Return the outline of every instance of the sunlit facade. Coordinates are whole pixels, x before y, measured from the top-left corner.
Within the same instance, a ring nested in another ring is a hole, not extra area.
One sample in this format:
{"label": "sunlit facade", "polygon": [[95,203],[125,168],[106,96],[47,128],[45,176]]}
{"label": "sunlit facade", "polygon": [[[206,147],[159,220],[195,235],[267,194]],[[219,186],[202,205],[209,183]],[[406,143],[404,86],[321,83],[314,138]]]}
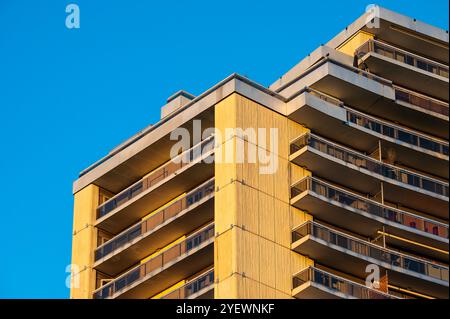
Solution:
{"label": "sunlit facade", "polygon": [[[71,289],[71,298],[113,299],[118,298],[191,298],[358,298],[363,299],[448,298],[449,280],[448,258],[449,146],[449,69],[448,32],[382,8],[376,7],[364,14],[326,44],[321,46],[267,88],[237,74],[232,75],[198,96],[181,91],[170,97],[161,110],[161,119],[117,147],[105,157],[82,172],[74,183],[74,219],[72,261],[78,286]],[[181,128],[191,136],[190,147],[171,156],[171,150],[177,142],[170,137],[172,131]],[[242,144],[244,152],[240,161],[239,149],[230,156],[225,150],[234,150]],[[244,134],[225,134],[230,129],[242,129]],[[368,286],[367,277],[374,274],[379,276]],[[259,138],[252,140],[251,128]],[[257,150],[255,162],[250,151]]]}

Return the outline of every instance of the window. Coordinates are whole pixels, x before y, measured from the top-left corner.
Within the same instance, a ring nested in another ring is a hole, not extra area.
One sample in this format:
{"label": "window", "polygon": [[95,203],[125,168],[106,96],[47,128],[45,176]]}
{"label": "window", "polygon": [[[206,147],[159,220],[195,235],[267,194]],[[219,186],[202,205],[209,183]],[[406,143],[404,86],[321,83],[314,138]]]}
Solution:
{"label": "window", "polygon": [[428,71],[428,67],[427,63],[426,63],[422,61],[418,60],[417,63],[417,67],[423,70]]}
{"label": "window", "polygon": [[370,129],[376,132],[380,133],[381,131],[381,125],[379,123],[372,121],[368,122],[370,123]]}
{"label": "window", "polygon": [[414,59],[410,56],[406,56],[406,63],[410,65],[414,66]]}
{"label": "window", "polygon": [[419,177],[414,175],[408,174],[408,181],[407,183],[413,186],[420,187],[420,179]]}
{"label": "window", "polygon": [[383,128],[383,135],[389,136],[390,137],[395,138],[395,129],[391,127],[384,125]]}
{"label": "window", "polygon": [[434,143],[431,141],[430,140],[421,138],[420,141],[420,147],[433,151],[437,151],[435,149],[435,144],[437,143]]}
{"label": "window", "polygon": [[418,143],[417,136],[411,134],[404,131],[399,130],[398,133],[398,139],[402,141],[410,144],[417,145]]}
{"label": "window", "polygon": [[425,272],[425,264],[421,263],[417,261],[406,258],[405,257],[404,264],[404,268],[409,270],[424,274]]}
{"label": "window", "polygon": [[438,236],[439,234],[439,230],[438,226],[433,226],[432,234],[433,232],[433,234]]}
{"label": "window", "polygon": [[435,186],[437,185],[434,182],[424,179],[422,182],[423,185],[422,186],[424,189],[432,192],[436,192]]}
{"label": "window", "polygon": [[349,121],[355,123],[357,123],[357,118],[358,118],[355,114],[349,113]]}

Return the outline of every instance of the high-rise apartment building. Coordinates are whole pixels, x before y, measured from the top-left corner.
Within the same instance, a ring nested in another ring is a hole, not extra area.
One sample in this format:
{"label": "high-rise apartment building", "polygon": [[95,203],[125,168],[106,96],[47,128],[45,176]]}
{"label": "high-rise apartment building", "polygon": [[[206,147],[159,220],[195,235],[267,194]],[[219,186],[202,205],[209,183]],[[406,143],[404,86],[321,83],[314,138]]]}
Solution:
{"label": "high-rise apartment building", "polygon": [[326,44],[319,47],[268,88],[234,73],[197,97],[182,91],[170,97],[161,111],[161,119],[114,149],[104,158],[82,172],[74,184],[74,220],[72,261],[75,269],[71,298],[448,298],[449,280],[448,256],[449,152],[449,35],[446,31],[379,7],[373,7]]}

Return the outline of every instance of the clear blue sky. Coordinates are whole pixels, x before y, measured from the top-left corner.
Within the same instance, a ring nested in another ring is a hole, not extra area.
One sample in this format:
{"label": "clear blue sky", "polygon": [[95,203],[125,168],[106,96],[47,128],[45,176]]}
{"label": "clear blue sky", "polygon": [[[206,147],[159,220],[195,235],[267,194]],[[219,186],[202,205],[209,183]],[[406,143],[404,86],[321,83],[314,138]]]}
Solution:
{"label": "clear blue sky", "polygon": [[[220,3],[213,1],[191,1],[33,0],[0,0],[0,130],[2,142],[1,154],[0,213],[0,298],[68,298],[69,292],[65,285],[65,267],[70,263],[72,220],[72,182],[81,170],[103,156],[112,148],[147,125],[158,121],[160,107],[171,94],[182,88],[197,95],[235,71],[265,85],[269,85],[306,55],[340,31],[364,12],[368,1],[308,1],[309,5],[297,1],[229,0]],[[433,1],[392,0],[376,2],[380,5],[448,30],[448,0]],[[81,11],[81,29],[71,31],[65,27],[65,6],[70,3],[78,4]]]}

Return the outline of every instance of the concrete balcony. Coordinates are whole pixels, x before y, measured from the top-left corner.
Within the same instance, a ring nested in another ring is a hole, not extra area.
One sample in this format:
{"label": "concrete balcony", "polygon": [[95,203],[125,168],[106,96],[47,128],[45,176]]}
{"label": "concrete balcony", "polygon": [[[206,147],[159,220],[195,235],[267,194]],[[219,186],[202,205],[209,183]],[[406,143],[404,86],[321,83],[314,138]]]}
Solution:
{"label": "concrete balcony", "polygon": [[[367,24],[367,20],[359,21],[363,25],[362,30],[372,34],[377,38],[398,47],[405,48],[420,55],[426,56],[431,59],[448,65],[449,61],[449,40],[448,31],[443,29],[432,26],[412,18],[402,15],[378,6],[378,14],[380,18],[377,22],[376,28],[373,24]],[[423,9],[428,11],[430,8],[426,6]]]}
{"label": "concrete balcony", "polygon": [[367,287],[361,284],[314,267],[308,267],[293,276],[293,287],[292,296],[298,299],[399,299],[399,298],[375,289]]}
{"label": "concrete balcony", "polygon": [[392,81],[383,78],[373,74],[328,58],[325,58],[306,71],[302,75],[288,83],[279,89],[280,93],[288,98],[293,99],[306,87],[325,93],[342,101],[349,105],[356,105],[363,110],[375,109],[378,104],[395,100],[395,93],[393,88]]}
{"label": "concrete balcony", "polygon": [[210,137],[175,158],[162,166],[140,181],[132,185],[109,200],[97,208],[97,219],[95,226],[111,233],[116,234],[132,224],[136,222],[150,212],[170,201],[170,200],[210,178],[214,175],[214,166],[212,162],[214,151],[214,138]]}
{"label": "concrete balcony", "polygon": [[307,87],[324,93],[346,103],[346,104],[363,112],[392,120],[442,138],[448,138],[448,103],[414,91],[404,89],[397,85],[393,85],[392,81],[354,67],[336,61],[329,58],[325,58],[296,78],[279,88],[280,93],[292,100]]}
{"label": "concrete balcony", "polygon": [[[328,223],[364,236],[375,238],[384,227],[384,231],[396,237],[385,237],[388,244],[432,258],[448,262],[449,226],[441,222],[402,210],[391,207],[349,191],[320,179],[313,177],[307,177],[291,186],[291,205],[309,213],[318,219]],[[398,237],[407,239],[401,242]],[[411,242],[421,243],[416,246]]]}
{"label": "concrete balcony", "polygon": [[191,232],[214,218],[214,179],[211,179],[170,204],[153,213],[150,217],[145,219],[134,225],[117,235],[107,242],[97,248],[95,252],[95,261],[94,268],[110,276],[114,276],[133,265],[137,260],[141,260],[155,251],[159,248],[167,245],[183,235]]}
{"label": "concrete balcony", "polygon": [[364,278],[368,275],[365,271],[367,265],[372,264],[378,265],[381,269],[389,271],[389,283],[407,289],[439,298],[449,298],[449,271],[448,267],[434,262],[397,252],[357,238],[312,221],[308,221],[294,229],[292,235],[292,249],[300,254],[308,256],[320,264],[329,266],[359,278]]}
{"label": "concrete balcony", "polygon": [[325,139],[308,132],[291,142],[290,161],[313,172],[314,176],[321,177],[332,182],[343,185],[362,193],[374,195],[381,193],[386,202],[394,202],[442,219],[448,219],[448,204],[449,190],[446,182],[391,165],[387,164]]}
{"label": "concrete balcony", "polygon": [[404,165],[444,178],[448,178],[449,150],[448,142],[396,124],[362,113],[344,105],[341,101],[316,90],[306,88],[303,93],[290,102],[288,106],[290,114],[290,118],[306,126],[316,133],[324,137],[333,138],[334,141],[344,144],[363,152],[370,153],[375,149],[379,148],[379,141],[381,141],[381,153],[384,158],[392,157],[395,153],[395,161]]}
{"label": "concrete balcony", "polygon": [[428,133],[448,140],[449,136],[449,103],[398,86],[394,86],[395,94],[395,102],[388,104],[391,105],[390,109],[383,110],[384,114],[379,114],[381,115],[395,121],[403,123],[410,127],[414,127],[420,130]]}
{"label": "concrete balcony", "polygon": [[369,40],[355,51],[359,59],[359,64],[369,68],[371,72],[388,79],[399,85],[448,101],[449,99],[449,71],[448,66],[390,45],[376,40]]}
{"label": "concrete balcony", "polygon": [[119,276],[107,284],[94,291],[94,299],[100,299],[131,298],[135,298],[139,299],[148,298],[168,288],[178,282],[206,268],[214,262],[214,224],[211,223],[188,237],[183,241],[159,253],[151,259]]}
{"label": "concrete balcony", "polygon": [[214,299],[214,271],[215,270],[211,269],[193,279],[190,280],[185,284],[179,288],[164,295],[159,299]]}

